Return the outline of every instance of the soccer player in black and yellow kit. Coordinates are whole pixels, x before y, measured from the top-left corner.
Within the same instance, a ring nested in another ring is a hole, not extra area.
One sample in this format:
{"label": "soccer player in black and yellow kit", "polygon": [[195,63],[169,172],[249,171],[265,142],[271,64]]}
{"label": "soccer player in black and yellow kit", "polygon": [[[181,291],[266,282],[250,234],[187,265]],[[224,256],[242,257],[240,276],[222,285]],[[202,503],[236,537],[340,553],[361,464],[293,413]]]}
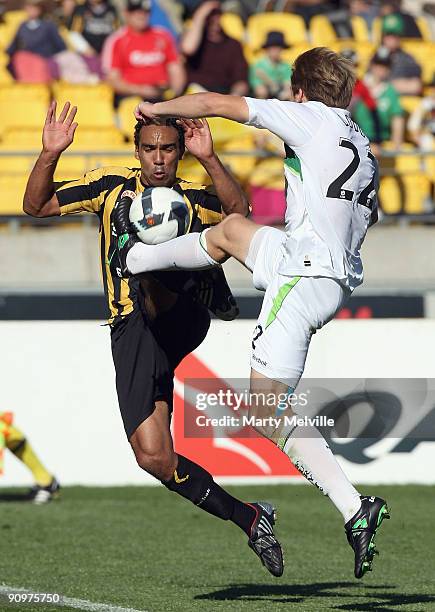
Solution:
{"label": "soccer player in black and yellow kit", "polygon": [[12,454],[26,466],[33,476],[35,484],[30,491],[27,499],[36,504],[43,504],[48,502],[57,496],[60,490],[60,486],[56,478],[47,469],[41,461],[24,433],[13,424],[13,414],[10,412],[0,412],[0,476],[2,473],[2,453],[3,447],[7,448]]}
{"label": "soccer player in black and yellow kit", "polygon": [[[174,369],[183,358],[200,344],[207,333],[210,321],[209,313],[201,301],[201,288],[206,284],[211,300],[206,303],[225,319],[234,317],[234,306],[230,294],[221,299],[217,285],[222,287],[223,272],[203,272],[201,277],[189,272],[170,272],[123,279],[117,261],[117,234],[113,223],[114,213],[136,194],[151,186],[163,186],[173,188],[183,195],[191,213],[190,231],[200,231],[209,225],[218,223],[224,214],[236,212],[246,215],[250,207],[243,191],[215,154],[209,128],[205,121],[168,119],[160,124],[140,122],[135,129],[135,154],[140,164],[139,168],[105,167],[89,172],[77,180],[55,185],[53,177],[60,155],[72,143],[77,124],[74,120],[76,109],[67,103],[57,119],[54,102],[48,112],[43,132],[43,149],[29,178],[24,199],[24,211],[37,218],[88,211],[98,215],[100,222],[100,247],[104,289],[109,304],[113,359],[115,364],[118,399],[126,433],[140,467],[157,478],[169,489],[188,499],[202,509],[220,518],[234,522],[247,534],[249,545],[273,575],[280,576],[284,570],[281,548],[273,533],[275,518],[274,507],[264,502],[246,503],[236,499],[215,483],[210,473],[197,464],[174,451],[170,429]],[[177,167],[185,147],[197,158],[213,181],[213,189],[193,185],[176,178]]]}

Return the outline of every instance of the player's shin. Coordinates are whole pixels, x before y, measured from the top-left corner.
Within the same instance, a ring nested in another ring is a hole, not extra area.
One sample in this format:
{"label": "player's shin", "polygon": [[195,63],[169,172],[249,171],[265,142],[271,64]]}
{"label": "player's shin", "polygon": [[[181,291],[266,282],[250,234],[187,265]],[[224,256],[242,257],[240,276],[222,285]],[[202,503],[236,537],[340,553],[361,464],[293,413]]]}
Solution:
{"label": "player's shin", "polygon": [[345,523],[350,520],[361,507],[360,495],[347,478],[322,435],[315,427],[308,425],[306,426],[297,426],[290,430],[280,441],[278,446],[290,459],[295,466],[306,479],[313,484],[324,494],[328,496],[342,515]]}
{"label": "player's shin", "polygon": [[256,510],[250,505],[240,501],[229,494],[214,481],[210,473],[200,466],[182,455],[178,455],[178,463],[172,478],[168,481],[161,481],[170,490],[189,500],[197,506],[209,513],[224,520],[230,520],[239,526],[249,536],[251,531],[251,527],[256,516]]}
{"label": "player's shin", "polygon": [[155,245],[148,245],[141,243],[137,243],[129,250],[126,260],[128,269],[132,275],[157,270],[191,270],[208,268],[219,264],[208,253],[205,247],[204,231],[202,234],[194,233],[185,235],[163,243]]}

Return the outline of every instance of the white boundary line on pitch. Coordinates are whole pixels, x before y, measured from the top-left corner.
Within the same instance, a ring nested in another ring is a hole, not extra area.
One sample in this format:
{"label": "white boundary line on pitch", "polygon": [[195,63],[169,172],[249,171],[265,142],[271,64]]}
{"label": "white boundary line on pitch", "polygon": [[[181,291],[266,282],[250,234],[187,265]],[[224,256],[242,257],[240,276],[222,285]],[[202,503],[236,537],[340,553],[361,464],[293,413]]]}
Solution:
{"label": "white boundary line on pitch", "polygon": [[[70,607],[87,612],[145,612],[147,611],[122,607],[114,605],[67,597],[60,595],[61,599],[60,602],[56,603],[51,602],[49,606],[56,607]],[[13,593],[32,593],[43,592],[36,589],[30,589],[19,587],[14,587],[3,584],[0,587],[0,594],[7,595]],[[34,602],[34,606],[41,606],[42,611],[44,603],[38,603]],[[19,603],[10,605],[21,605]]]}

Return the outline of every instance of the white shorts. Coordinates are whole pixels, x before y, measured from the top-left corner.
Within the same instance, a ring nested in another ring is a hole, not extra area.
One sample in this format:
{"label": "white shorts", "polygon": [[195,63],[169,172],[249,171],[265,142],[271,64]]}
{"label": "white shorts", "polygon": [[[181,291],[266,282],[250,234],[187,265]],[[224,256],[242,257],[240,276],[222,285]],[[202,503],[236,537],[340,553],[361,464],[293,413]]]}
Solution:
{"label": "white shorts", "polygon": [[284,382],[291,388],[295,388],[303,372],[312,334],[333,318],[350,294],[347,289],[343,288],[335,279],[324,277],[313,277],[285,276],[276,272],[284,255],[285,232],[273,228],[265,227],[257,231],[251,242],[245,265],[252,271],[254,286],[265,292],[261,310],[253,335],[251,359],[251,368],[269,378]]}

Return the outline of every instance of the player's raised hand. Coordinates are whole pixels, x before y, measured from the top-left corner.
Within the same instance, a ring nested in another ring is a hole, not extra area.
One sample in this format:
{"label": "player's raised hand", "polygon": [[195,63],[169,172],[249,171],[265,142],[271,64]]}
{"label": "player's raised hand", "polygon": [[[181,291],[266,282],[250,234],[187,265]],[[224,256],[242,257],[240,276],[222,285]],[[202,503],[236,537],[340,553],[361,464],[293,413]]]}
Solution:
{"label": "player's raised hand", "polygon": [[135,118],[139,121],[145,119],[155,120],[159,118],[154,114],[153,110],[154,104],[149,102],[141,102],[135,107],[134,114]]}
{"label": "player's raised hand", "polygon": [[56,118],[56,101],[52,101],[48,110],[42,136],[43,147],[44,151],[55,154],[59,154],[68,148],[73,141],[75,131],[78,125],[74,120],[77,110],[75,106],[71,107],[70,103],[66,102],[58,118]]}
{"label": "player's raised hand", "polygon": [[178,122],[184,129],[185,142],[187,150],[199,160],[199,161],[207,159],[214,155],[213,141],[208,123],[205,119],[179,119]]}

